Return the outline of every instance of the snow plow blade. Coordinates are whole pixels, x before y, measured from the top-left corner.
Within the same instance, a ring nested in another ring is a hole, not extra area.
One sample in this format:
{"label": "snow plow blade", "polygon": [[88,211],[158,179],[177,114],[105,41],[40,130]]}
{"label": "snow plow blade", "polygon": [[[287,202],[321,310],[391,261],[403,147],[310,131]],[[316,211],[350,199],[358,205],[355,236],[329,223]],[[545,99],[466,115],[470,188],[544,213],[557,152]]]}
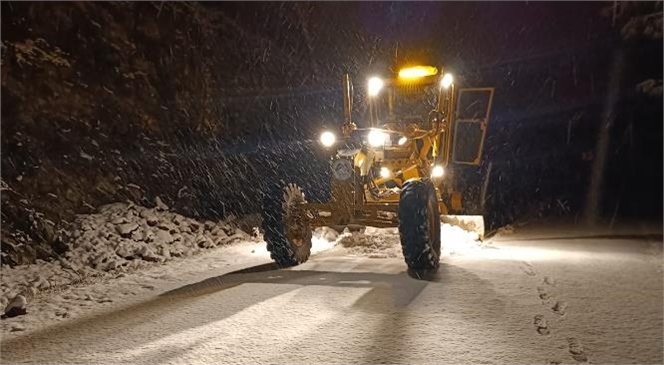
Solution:
{"label": "snow plow blade", "polygon": [[459,227],[466,231],[471,232],[475,232],[478,236],[480,240],[484,239],[485,232],[484,219],[482,215],[441,215],[441,222]]}

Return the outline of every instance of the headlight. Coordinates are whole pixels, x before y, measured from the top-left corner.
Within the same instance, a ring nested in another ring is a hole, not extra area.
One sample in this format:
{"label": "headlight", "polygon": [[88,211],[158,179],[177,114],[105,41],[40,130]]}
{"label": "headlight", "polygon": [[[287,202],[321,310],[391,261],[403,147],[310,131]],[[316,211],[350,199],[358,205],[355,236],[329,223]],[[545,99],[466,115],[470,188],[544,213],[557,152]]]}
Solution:
{"label": "headlight", "polygon": [[380,171],[380,175],[382,178],[386,178],[390,177],[391,173],[389,169],[386,167],[381,167]]}
{"label": "headlight", "polygon": [[398,141],[398,145],[401,146],[405,144],[407,142],[408,138],[406,136],[402,136]]}
{"label": "headlight", "polygon": [[320,142],[323,146],[328,147],[333,146],[336,141],[336,137],[334,133],[329,131],[326,131],[321,134],[320,138]]}
{"label": "headlight", "polygon": [[384,84],[383,80],[377,77],[373,77],[368,80],[368,95],[371,97],[377,96],[381,89],[383,88]]}
{"label": "headlight", "polygon": [[384,146],[385,143],[388,137],[387,133],[383,132],[379,130],[372,130],[368,133],[368,137],[367,135],[369,145],[373,147],[379,147]]}
{"label": "headlight", "polygon": [[447,73],[443,76],[443,77],[441,81],[441,86],[446,89],[450,87],[453,82],[453,77],[451,74]]}
{"label": "headlight", "polygon": [[438,178],[443,176],[444,172],[444,168],[440,165],[435,165],[432,170],[431,175],[434,178]]}

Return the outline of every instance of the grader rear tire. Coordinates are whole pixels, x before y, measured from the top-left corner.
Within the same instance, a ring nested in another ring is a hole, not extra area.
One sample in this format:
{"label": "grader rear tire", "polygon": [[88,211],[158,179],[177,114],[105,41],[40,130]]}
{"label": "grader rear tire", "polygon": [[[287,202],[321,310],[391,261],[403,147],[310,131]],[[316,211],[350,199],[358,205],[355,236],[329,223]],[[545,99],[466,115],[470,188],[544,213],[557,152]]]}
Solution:
{"label": "grader rear tire", "polygon": [[277,191],[267,193],[265,198],[262,215],[263,220],[262,224],[265,240],[272,259],[281,267],[290,267],[306,262],[310,255],[312,244],[312,231],[306,213],[302,206],[306,201],[300,188],[293,184],[289,184],[283,191],[283,196]]}
{"label": "grader rear tire", "polygon": [[403,254],[411,276],[420,279],[427,279],[438,271],[441,251],[440,222],[440,217],[436,193],[433,184],[427,180],[412,180],[405,183],[401,192],[398,211],[399,219],[399,231]]}

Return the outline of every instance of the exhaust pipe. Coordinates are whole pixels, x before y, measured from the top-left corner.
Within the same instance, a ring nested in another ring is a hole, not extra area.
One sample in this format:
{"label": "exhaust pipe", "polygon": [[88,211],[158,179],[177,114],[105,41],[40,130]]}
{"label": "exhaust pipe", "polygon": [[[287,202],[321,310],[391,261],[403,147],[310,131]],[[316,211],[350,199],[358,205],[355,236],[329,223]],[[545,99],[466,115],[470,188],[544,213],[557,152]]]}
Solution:
{"label": "exhaust pipe", "polygon": [[345,73],[343,77],[343,89],[344,123],[342,128],[342,132],[344,136],[348,137],[352,131],[352,130],[356,129],[356,125],[352,120],[352,112],[353,90],[351,79],[349,74]]}

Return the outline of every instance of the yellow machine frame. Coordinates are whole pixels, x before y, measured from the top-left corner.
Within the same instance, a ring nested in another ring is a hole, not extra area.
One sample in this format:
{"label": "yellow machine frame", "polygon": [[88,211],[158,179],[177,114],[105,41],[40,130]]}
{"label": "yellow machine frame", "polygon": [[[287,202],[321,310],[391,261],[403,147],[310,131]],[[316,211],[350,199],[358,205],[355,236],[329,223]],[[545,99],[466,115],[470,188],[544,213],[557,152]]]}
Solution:
{"label": "yellow machine frame", "polygon": [[[473,161],[452,161],[455,139],[458,99],[460,92],[489,92],[487,112],[475,120],[482,130],[478,156],[481,156],[493,95],[493,88],[457,89],[449,74],[439,73],[437,68],[429,66],[418,66],[400,70],[399,76],[380,82],[388,86],[429,85],[440,85],[435,109],[430,112],[427,120],[428,128],[413,124],[380,124],[375,102],[369,97],[369,127],[358,128],[352,117],[352,83],[348,73],[343,76],[344,104],[344,122],[341,128],[341,136],[335,146],[351,140],[353,135],[359,133],[379,133],[401,139],[398,143],[385,144],[379,147],[372,147],[365,144],[350,154],[333,156],[333,162],[343,160],[341,164],[352,165],[353,175],[346,179],[331,178],[331,200],[326,203],[307,203],[304,208],[312,213],[311,225],[336,227],[345,226],[363,226],[392,227],[398,224],[397,214],[400,187],[409,179],[432,178],[437,191],[440,213],[445,214],[462,211],[463,205],[462,193],[449,188],[448,179],[441,176],[432,177],[434,170],[443,171],[452,163],[479,165],[479,157]],[[370,173],[378,168],[389,173],[388,177],[375,176]],[[388,187],[388,181],[397,186]],[[448,198],[444,202],[444,192]]]}

